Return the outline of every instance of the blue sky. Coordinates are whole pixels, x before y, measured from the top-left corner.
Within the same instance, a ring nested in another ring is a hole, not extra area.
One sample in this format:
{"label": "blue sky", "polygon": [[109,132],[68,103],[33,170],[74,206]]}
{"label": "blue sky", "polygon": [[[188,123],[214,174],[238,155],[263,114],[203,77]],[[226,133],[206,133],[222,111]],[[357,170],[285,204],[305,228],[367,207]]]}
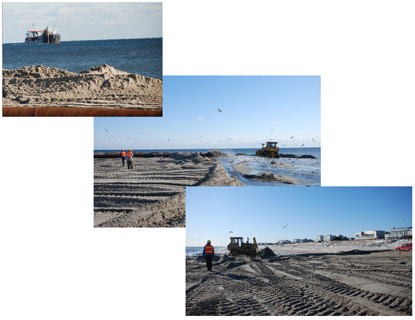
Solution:
{"label": "blue sky", "polygon": [[229,231],[233,231],[233,236],[256,237],[258,242],[273,242],[284,239],[289,240],[296,238],[308,238],[315,239],[318,234],[340,234],[351,236],[358,231],[381,230],[388,230],[394,227],[403,227],[412,226],[412,187],[324,187],[314,188],[300,187],[296,188],[278,187],[186,187],[186,240],[187,246],[197,246],[204,245],[209,238],[214,245],[227,245],[229,241]]}
{"label": "blue sky", "polygon": [[162,7],[161,2],[143,3],[126,2],[122,3],[111,2],[97,3],[63,3],[39,3],[35,2],[13,3],[3,3],[3,43],[19,43],[24,42],[26,32],[34,26],[42,29],[56,25],[62,41],[83,40],[116,39],[162,37]]}
{"label": "blue sky", "polygon": [[165,76],[163,86],[163,118],[95,118],[95,149],[117,149],[122,148],[145,149],[217,148],[249,148],[260,147],[262,142],[269,140],[278,140],[281,147],[295,147],[304,143],[304,147],[320,147],[320,76],[315,76]]}

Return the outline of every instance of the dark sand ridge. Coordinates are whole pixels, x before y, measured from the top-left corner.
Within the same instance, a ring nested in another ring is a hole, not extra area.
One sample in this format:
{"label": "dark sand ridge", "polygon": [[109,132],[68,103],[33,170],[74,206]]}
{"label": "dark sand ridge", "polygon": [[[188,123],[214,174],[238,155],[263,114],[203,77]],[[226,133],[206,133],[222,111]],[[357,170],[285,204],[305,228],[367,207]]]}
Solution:
{"label": "dark sand ridge", "polygon": [[94,163],[94,208],[95,214],[94,225],[98,227],[183,227],[185,223],[185,186],[244,186],[236,177],[230,176],[216,158],[204,156],[200,154],[184,153],[171,153],[167,156],[138,158],[134,159],[134,170],[128,170],[126,166],[122,168],[121,159],[107,158],[95,158]]}
{"label": "dark sand ridge", "polygon": [[335,254],[305,254],[294,256],[283,256],[263,259],[242,257],[220,257],[213,265],[213,272],[208,272],[204,263],[199,257],[186,258],[186,315],[326,315],[412,315],[412,254],[408,252],[400,254],[393,251],[354,251]]}
{"label": "dark sand ridge", "polygon": [[[268,173],[262,172],[258,174],[250,174],[251,170],[247,166],[247,160],[239,163],[232,165],[234,171],[241,174],[245,178],[257,181],[270,182],[280,182],[286,184],[298,184],[301,182],[294,178],[289,176],[277,175],[273,173]],[[290,168],[296,168],[292,166],[288,167],[290,165],[283,166],[281,163],[279,167]],[[275,163],[274,165],[278,167]],[[276,163],[275,161],[272,162]]]}
{"label": "dark sand ridge", "polygon": [[[79,74],[54,68],[39,66],[29,66],[14,70],[3,69],[3,106],[10,108],[16,107],[55,108],[61,107],[78,108],[83,111],[89,108],[99,108],[105,110],[130,110],[162,110],[162,80],[143,76],[118,70],[108,65],[94,67],[89,70],[80,72]],[[7,109],[8,113],[12,112]]]}

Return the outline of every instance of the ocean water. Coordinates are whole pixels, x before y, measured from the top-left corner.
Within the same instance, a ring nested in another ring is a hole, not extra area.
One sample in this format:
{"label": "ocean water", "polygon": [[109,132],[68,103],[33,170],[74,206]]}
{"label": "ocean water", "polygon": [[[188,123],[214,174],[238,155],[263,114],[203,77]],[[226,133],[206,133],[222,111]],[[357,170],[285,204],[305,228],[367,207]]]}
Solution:
{"label": "ocean water", "polygon": [[100,40],[76,41],[63,41],[58,44],[24,44],[24,34],[21,43],[7,44],[3,44],[3,69],[15,69],[32,65],[42,65],[48,67],[54,67],[78,73],[83,70],[87,70],[94,66],[107,64],[126,72],[139,74],[156,78],[162,78],[162,38],[138,39]]}
{"label": "ocean water", "polygon": [[[231,176],[235,176],[247,186],[321,186],[321,148],[280,148],[280,153],[300,155],[313,155],[318,159],[305,159],[283,158],[276,159],[279,163],[293,168],[278,168],[271,163],[274,159],[255,156],[256,148],[217,149],[212,148],[210,149],[160,149],[148,150],[134,149],[135,152],[143,152],[147,153],[154,152],[206,152],[210,150],[218,150],[228,154],[229,157],[218,159],[222,164],[225,169]],[[300,181],[300,184],[284,184],[280,182],[268,182],[256,181],[244,178],[242,175],[234,171],[232,166],[241,162],[246,162],[246,166],[251,170],[251,174],[258,174],[263,172],[292,177]],[[94,150],[95,153],[102,152],[120,152],[120,150]]]}
{"label": "ocean water", "polygon": [[[202,152],[204,153],[213,150],[217,150],[221,151],[230,155],[245,154],[248,156],[254,156],[257,149],[259,148],[235,148],[231,149],[217,148],[211,148],[209,149],[134,149],[135,152],[143,152],[147,153],[154,152],[191,152],[193,153],[198,152]],[[280,148],[280,153],[289,154],[302,155],[309,154],[314,156],[319,159],[321,159],[321,148]],[[94,150],[94,153],[109,152],[118,152],[121,150]],[[125,149],[129,149],[128,145]]]}
{"label": "ocean water", "polygon": [[[204,246],[186,246],[186,256],[197,256],[202,255]],[[228,253],[228,251],[225,246],[214,246],[215,254],[216,255],[223,255]]]}

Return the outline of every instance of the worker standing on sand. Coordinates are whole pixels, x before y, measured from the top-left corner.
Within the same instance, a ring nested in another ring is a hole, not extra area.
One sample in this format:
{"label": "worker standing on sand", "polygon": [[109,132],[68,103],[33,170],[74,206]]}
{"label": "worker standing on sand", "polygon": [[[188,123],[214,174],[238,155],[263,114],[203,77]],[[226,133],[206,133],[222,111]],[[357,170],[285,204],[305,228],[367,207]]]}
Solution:
{"label": "worker standing on sand", "polygon": [[120,153],[120,158],[121,156],[123,166],[125,166],[125,164],[126,154],[124,150],[123,149]]}
{"label": "worker standing on sand", "polygon": [[209,239],[204,247],[203,254],[203,258],[204,256],[206,260],[206,264],[208,271],[212,271],[212,262],[214,254],[214,248],[211,244],[211,242]]}
{"label": "worker standing on sand", "polygon": [[133,157],[133,153],[131,149],[127,152],[127,161],[128,169],[133,169],[133,163],[132,161]]}

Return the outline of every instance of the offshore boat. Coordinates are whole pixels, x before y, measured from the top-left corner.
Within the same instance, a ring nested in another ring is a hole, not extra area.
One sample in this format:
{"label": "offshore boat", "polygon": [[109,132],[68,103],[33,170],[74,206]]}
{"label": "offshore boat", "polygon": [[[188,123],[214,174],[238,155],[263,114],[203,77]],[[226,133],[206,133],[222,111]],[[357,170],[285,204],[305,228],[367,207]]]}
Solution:
{"label": "offshore boat", "polygon": [[60,34],[57,33],[57,28],[55,27],[52,33],[48,26],[46,29],[42,30],[31,30],[27,31],[25,41],[26,44],[48,43],[50,44],[53,43],[60,43]]}

